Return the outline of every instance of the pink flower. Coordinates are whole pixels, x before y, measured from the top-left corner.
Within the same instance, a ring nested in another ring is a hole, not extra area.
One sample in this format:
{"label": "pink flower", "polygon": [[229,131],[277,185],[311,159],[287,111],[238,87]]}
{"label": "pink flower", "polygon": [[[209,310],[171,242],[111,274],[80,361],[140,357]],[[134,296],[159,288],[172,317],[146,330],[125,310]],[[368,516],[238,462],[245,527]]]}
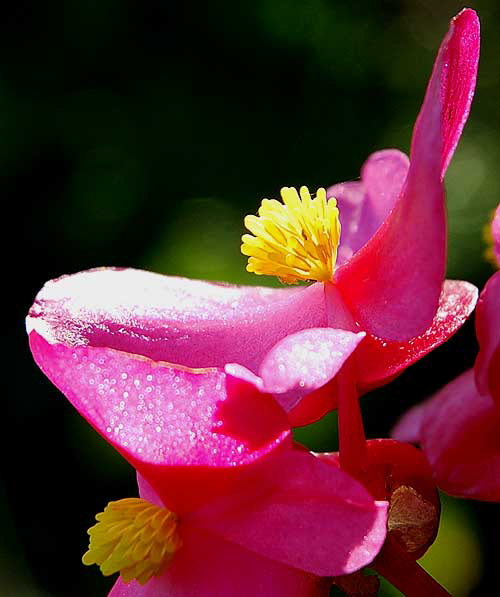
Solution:
{"label": "pink flower", "polygon": [[286,414],[273,398],[251,383],[218,369],[192,370],[109,347],[117,330],[102,329],[99,346],[86,343],[85,329],[73,329],[66,339],[57,336],[59,322],[41,318],[29,320],[31,349],[39,366],[85,418],[112,445],[137,469],[141,500],[131,499],[110,503],[91,532],[90,550],[84,557],[85,564],[98,563],[106,574],[120,570],[126,580],[119,579],[110,594],[114,596],[205,595],[280,595],[284,596],[328,595],[328,584],[320,578],[348,573],[368,564],[377,554],[385,538],[386,502],[376,502],[367,491],[348,475],[321,462],[304,449],[293,445]]}
{"label": "pink flower", "polygon": [[[243,377],[253,374],[261,377],[262,388],[273,394],[289,413],[291,425],[303,425],[316,420],[338,404],[335,382],[329,383],[361,340],[360,332],[367,335],[357,350],[350,369],[357,392],[383,384],[452,335],[469,315],[477,299],[475,287],[464,282],[446,281],[443,286],[446,234],[443,177],[468,115],[475,85],[479,46],[479,24],[475,12],[467,8],[454,19],[440,49],[413,136],[410,162],[400,151],[389,150],[373,154],[363,167],[361,181],[333,186],[328,193],[338,198],[342,231],[338,253],[338,267],[332,279],[306,287],[279,289],[232,286],[168,277],[133,270],[113,269],[90,270],[48,283],[38,296],[30,316],[50,322],[54,341],[112,348],[190,367],[224,367],[232,362]],[[337,249],[329,244],[328,267]]]}
{"label": "pink flower", "polygon": [[[415,407],[407,413],[395,428],[394,434],[398,439],[419,443],[431,464],[437,484],[445,491],[455,496],[500,502],[500,272],[496,272],[490,279],[481,293],[476,312],[476,332],[480,348],[474,368],[464,373],[446,386],[428,401]],[[492,231],[494,242],[494,253],[499,259],[500,251],[500,205],[492,224]]]}

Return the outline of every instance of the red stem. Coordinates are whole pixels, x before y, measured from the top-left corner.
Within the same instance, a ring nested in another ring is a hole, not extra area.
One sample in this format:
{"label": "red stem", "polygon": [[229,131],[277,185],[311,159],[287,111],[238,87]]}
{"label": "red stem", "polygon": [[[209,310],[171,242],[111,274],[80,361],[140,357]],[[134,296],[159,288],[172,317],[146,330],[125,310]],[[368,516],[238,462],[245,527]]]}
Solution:
{"label": "red stem", "polygon": [[416,562],[394,539],[388,536],[381,551],[371,566],[374,569],[398,589],[407,597],[451,597],[449,593]]}
{"label": "red stem", "polygon": [[366,438],[359,403],[359,399],[352,364],[348,361],[344,365],[337,379],[338,389],[338,418],[339,440],[339,455],[340,467],[354,477],[359,478],[366,469],[367,465],[367,459]]}

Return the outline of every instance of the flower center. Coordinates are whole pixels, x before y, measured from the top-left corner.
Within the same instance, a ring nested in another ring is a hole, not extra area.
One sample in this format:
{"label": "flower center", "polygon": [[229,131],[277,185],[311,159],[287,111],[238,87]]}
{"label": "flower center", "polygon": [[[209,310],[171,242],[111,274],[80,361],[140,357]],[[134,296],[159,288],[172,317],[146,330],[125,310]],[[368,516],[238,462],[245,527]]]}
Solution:
{"label": "flower center", "polygon": [[262,275],[275,275],[285,283],[292,284],[302,280],[311,280],[327,282],[332,280],[335,266],[340,235],[339,213],[335,199],[327,199],[325,188],[318,189],[315,197],[311,197],[308,188],[304,186],[300,188],[300,195],[294,187],[285,187],[280,190],[283,203],[276,200],[263,199],[257,216],[251,215],[245,217],[245,226],[253,235],[243,234],[241,252],[248,257],[247,271]]}
{"label": "flower center", "polygon": [[87,530],[90,537],[89,549],[81,559],[85,565],[97,564],[105,577],[119,571],[123,581],[128,582],[134,579],[143,586],[151,577],[161,574],[181,544],[177,526],[177,516],[167,509],[159,507],[139,498],[128,498],[108,503],[104,511],[96,515],[97,524]]}

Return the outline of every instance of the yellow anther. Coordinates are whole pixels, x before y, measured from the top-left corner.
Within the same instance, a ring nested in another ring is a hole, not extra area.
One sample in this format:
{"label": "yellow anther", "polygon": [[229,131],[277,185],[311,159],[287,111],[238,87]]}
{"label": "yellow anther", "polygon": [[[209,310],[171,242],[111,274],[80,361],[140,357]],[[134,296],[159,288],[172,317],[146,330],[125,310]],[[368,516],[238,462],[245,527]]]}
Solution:
{"label": "yellow anther", "polygon": [[283,203],[276,200],[263,199],[257,216],[250,215],[245,217],[245,226],[252,234],[243,234],[241,252],[248,257],[247,271],[262,275],[275,275],[285,283],[292,284],[301,280],[332,281],[340,236],[339,214],[335,198],[327,199],[325,188],[318,189],[315,197],[311,197],[307,187],[303,186],[300,190],[300,195],[294,187],[285,187],[280,190]]}
{"label": "yellow anther", "polygon": [[161,574],[181,544],[177,526],[177,517],[169,510],[152,504],[140,498],[128,498],[109,503],[103,512],[96,515],[97,524],[87,530],[90,537],[89,549],[81,559],[85,565],[97,564],[105,577],[119,571],[125,583],[134,579],[143,586],[151,577]]}

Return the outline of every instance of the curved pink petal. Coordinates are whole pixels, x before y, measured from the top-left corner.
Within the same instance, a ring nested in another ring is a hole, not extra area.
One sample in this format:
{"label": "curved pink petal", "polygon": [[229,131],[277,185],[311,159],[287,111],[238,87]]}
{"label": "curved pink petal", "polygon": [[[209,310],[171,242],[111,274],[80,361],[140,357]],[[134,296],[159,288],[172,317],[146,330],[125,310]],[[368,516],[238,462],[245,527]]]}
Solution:
{"label": "curved pink petal", "polygon": [[476,312],[476,332],[480,348],[475,365],[475,371],[477,387],[482,394],[491,395],[500,407],[500,272],[496,272],[488,281],[480,296]]}
{"label": "curved pink petal", "polygon": [[[98,432],[138,469],[168,504],[177,512],[224,490],[224,486],[233,481],[240,466],[259,462],[281,445],[289,442],[290,431],[285,413],[269,395],[262,394],[252,385],[240,380],[230,379],[217,369],[194,371],[107,348],[51,344],[34,330],[30,335],[30,344],[35,360],[42,370]],[[260,422],[257,428],[253,424],[256,420]]]}
{"label": "curved pink petal", "polygon": [[370,563],[379,551],[385,539],[387,502],[376,502],[360,484],[342,471],[320,461],[311,454],[301,449],[284,451],[271,461],[268,468],[269,480],[275,487],[259,496],[242,494],[238,501],[234,494],[227,498],[226,503],[220,500],[215,504],[206,506],[190,515],[190,523],[202,526],[261,555],[320,576],[333,576],[350,573]]}
{"label": "curved pink petal", "polygon": [[463,324],[472,312],[476,303],[478,292],[476,287],[469,283],[460,281],[446,280],[443,286],[437,312],[431,324],[424,333],[405,342],[390,342],[385,339],[368,335],[356,351],[356,358],[358,366],[358,381],[361,390],[365,391],[379,386],[388,381],[451,337]]}
{"label": "curved pink petal", "polygon": [[337,266],[340,266],[349,261],[355,251],[357,251],[360,245],[359,238],[363,238],[363,234],[359,232],[359,223],[363,204],[366,199],[366,189],[363,181],[347,181],[349,182],[339,183],[332,186],[327,190],[327,196],[330,198],[334,197],[337,201],[339,209],[339,218],[341,226],[341,236],[337,254]]}
{"label": "curved pink petal", "polygon": [[498,265],[500,268],[500,204],[496,209],[494,217],[492,223],[491,228],[493,240],[493,252],[495,256]]}
{"label": "curved pink petal", "polygon": [[192,367],[221,367],[230,362],[237,362],[256,372],[264,355],[282,338],[304,328],[326,326],[323,286],[319,284],[288,289],[275,289],[256,287],[240,287],[166,276],[137,270],[108,268],[92,270],[61,278],[47,283],[38,295],[28,317],[28,328],[38,330],[43,336],[72,346],[85,345],[98,347],[103,346]]}
{"label": "curved pink petal", "polygon": [[404,185],[408,172],[410,164],[408,157],[401,151],[394,149],[389,149],[376,152],[370,156],[363,166],[361,176],[366,186],[367,192],[367,199],[363,204],[360,226],[365,235],[363,246],[370,239],[384,221],[399,197]]}
{"label": "curved pink petal", "polygon": [[439,50],[422,108],[416,122],[413,135],[409,170],[402,193],[382,225],[366,245],[354,255],[349,265],[338,270],[337,279],[341,291],[355,318],[365,330],[386,340],[403,341],[422,333],[430,324],[436,311],[445,269],[446,229],[442,174],[460,135],[468,112],[475,82],[475,64],[477,67],[478,37],[477,19],[473,11],[463,11],[451,23],[450,29]]}
{"label": "curved pink petal", "polygon": [[134,581],[127,584],[118,579],[110,593],[109,597],[253,597],[328,597],[330,584],[328,580],[318,578],[278,562],[266,558],[223,539],[205,530],[185,526],[182,530],[183,545],[169,566],[161,576],[152,579],[143,586]]}
{"label": "curved pink petal", "polygon": [[440,75],[441,94],[444,108],[442,114],[443,139],[442,150],[442,177],[444,175],[457,145],[468,117],[475,90],[480,48],[480,25],[478,17],[473,9],[464,9],[452,20],[450,30],[442,45],[443,57],[445,68]]}
{"label": "curved pink petal", "polygon": [[[274,394],[276,399],[287,412],[296,406],[302,396],[323,386],[332,379],[365,336],[362,332],[357,334],[347,331],[328,328],[317,328],[304,330],[290,335],[282,340],[266,355],[261,366],[259,374],[263,382],[264,391]],[[306,421],[301,424],[306,424],[311,421]]]}
{"label": "curved pink petal", "polygon": [[405,413],[392,430],[391,437],[393,437],[399,441],[416,444],[420,443],[423,432],[422,431],[427,408],[427,401],[414,406]]}
{"label": "curved pink petal", "polygon": [[500,413],[489,396],[481,396],[476,389],[473,371],[469,370],[450,383],[416,411],[410,411],[395,428],[393,435],[399,439],[409,438],[418,432],[420,444],[433,470],[436,481],[443,490],[455,496],[500,502]]}
{"label": "curved pink petal", "polygon": [[341,235],[337,263],[339,267],[347,262],[360,248],[366,244],[384,221],[400,194],[408,171],[409,161],[407,156],[398,150],[390,149],[376,152],[368,157],[361,170],[361,181],[342,183],[333,186],[328,189],[328,197],[335,197],[338,203],[341,226]]}

